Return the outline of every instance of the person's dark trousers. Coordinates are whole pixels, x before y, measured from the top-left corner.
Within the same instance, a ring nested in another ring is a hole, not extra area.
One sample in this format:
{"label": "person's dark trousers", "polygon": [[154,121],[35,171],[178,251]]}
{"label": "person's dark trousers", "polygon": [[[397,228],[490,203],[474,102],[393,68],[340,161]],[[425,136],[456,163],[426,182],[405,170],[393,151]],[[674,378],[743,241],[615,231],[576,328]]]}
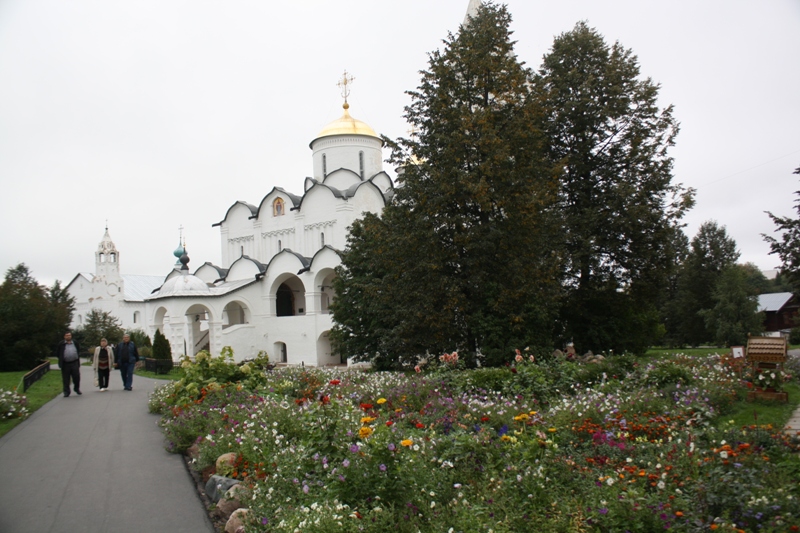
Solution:
{"label": "person's dark trousers", "polygon": [[126,390],[132,390],[132,380],[135,367],[135,360],[134,362],[124,363],[120,363],[119,365],[124,388]]}
{"label": "person's dark trousers", "polygon": [[70,362],[64,362],[61,367],[63,386],[63,392],[65,396],[70,396],[70,378],[72,381],[73,387],[76,393],[80,392],[80,360]]}
{"label": "person's dark trousers", "polygon": [[100,389],[108,388],[110,371],[109,369],[98,369],[98,384]]}

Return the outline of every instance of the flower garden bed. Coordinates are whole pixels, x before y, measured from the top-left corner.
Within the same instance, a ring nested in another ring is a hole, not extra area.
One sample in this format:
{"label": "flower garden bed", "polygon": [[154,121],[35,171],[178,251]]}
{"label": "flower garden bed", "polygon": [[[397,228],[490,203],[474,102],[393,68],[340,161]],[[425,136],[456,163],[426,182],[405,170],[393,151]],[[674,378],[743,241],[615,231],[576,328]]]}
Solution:
{"label": "flower garden bed", "polygon": [[246,531],[328,532],[333,531],[497,531],[800,531],[800,490],[796,482],[800,467],[797,440],[770,426],[720,424],[720,418],[747,390],[736,370],[722,357],[676,357],[641,365],[634,358],[613,356],[598,365],[583,365],[558,359],[547,361],[511,360],[506,368],[461,370],[452,359],[418,373],[381,373],[289,368],[264,372],[259,362],[237,367],[228,354],[222,358],[199,357],[196,364],[185,364],[186,377],[157,389],[150,402],[151,411],[161,413],[168,449],[179,454],[197,444],[196,470],[208,470],[222,453],[235,452],[237,459],[226,475],[240,480],[249,492]]}

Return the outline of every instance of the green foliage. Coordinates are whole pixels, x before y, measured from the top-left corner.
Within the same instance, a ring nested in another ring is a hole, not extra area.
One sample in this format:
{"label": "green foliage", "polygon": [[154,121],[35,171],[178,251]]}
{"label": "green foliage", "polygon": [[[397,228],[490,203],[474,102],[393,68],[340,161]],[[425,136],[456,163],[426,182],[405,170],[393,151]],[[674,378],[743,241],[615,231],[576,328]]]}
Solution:
{"label": "green foliage", "polygon": [[22,263],[9,269],[0,288],[0,371],[30,370],[39,362],[49,356],[56,344],[63,336],[70,322],[75,301],[60,286],[58,281],[49,289],[42,286],[33,278],[27,266]]}
{"label": "green foliage", "polygon": [[119,319],[109,312],[98,310],[100,309],[93,309],[88,312],[83,326],[76,329],[76,333],[81,336],[83,344],[80,344],[85,351],[91,351],[94,347],[99,346],[102,338],[106,338],[109,344],[115,345],[122,340],[124,332]]}
{"label": "green foliage", "polygon": [[163,360],[171,360],[172,358],[171,348],[169,343],[165,336],[157,329],[154,335],[154,339],[152,349],[152,354],[153,358]]}
{"label": "green foliage", "polygon": [[797,345],[800,344],[800,326],[796,326],[790,330],[789,343],[793,345]]}
{"label": "green foliage", "polygon": [[[770,212],[766,212],[776,226],[775,232],[780,232],[779,238],[762,234],[763,239],[770,245],[770,254],[776,254],[780,259],[782,264],[781,269],[782,274],[793,287],[795,293],[800,293],[800,198],[796,202],[795,208],[799,218],[779,217]],[[800,174],[800,168],[796,168],[793,174]],[[795,193],[800,195],[800,190]]]}
{"label": "green foliage", "polygon": [[403,169],[393,202],[385,207],[381,217],[368,216],[353,225],[335,284],[337,297],[331,309],[337,324],[331,334],[336,351],[359,360],[371,360],[379,368],[412,366],[418,356],[455,349],[471,359],[480,351],[489,365],[497,364],[513,346],[549,344],[554,308],[549,303],[557,297],[561,262],[552,237],[556,227],[552,209],[555,182],[539,148],[543,142],[535,122],[538,111],[529,88],[530,72],[515,59],[509,28],[511,18],[505,6],[481,6],[477,16],[456,35],[447,36],[443,50],[432,53],[417,90],[409,92],[412,102],[405,110],[405,119],[416,129],[413,136],[386,142],[393,148],[392,162]]}
{"label": "green foliage", "polygon": [[563,341],[572,340],[580,351],[644,351],[657,335],[659,321],[654,302],[675,264],[674,244],[682,216],[693,204],[693,192],[671,182],[673,160],[667,153],[679,131],[671,107],[658,108],[658,85],[649,79],[642,79],[635,54],[616,43],[610,47],[596,30],[578,22],[574,29],[557,37],[534,81],[535,91],[544,107],[542,122],[549,158],[559,171],[558,205],[564,227],[562,238],[567,261],[565,286],[566,294],[561,313]]}
{"label": "green foliage", "polygon": [[692,239],[690,252],[681,268],[677,283],[677,293],[673,307],[674,320],[670,323],[672,328],[672,336],[678,345],[688,344],[694,346],[712,341],[717,335],[707,327],[703,313],[715,307],[714,290],[724,270],[734,265],[739,256],[735,240],[729,237],[724,226],[720,226],[714,221],[707,221],[701,225],[696,236]]}
{"label": "green foliage", "polygon": [[131,340],[137,347],[140,352],[144,348],[152,347],[152,344],[150,338],[144,330],[140,329],[134,329],[124,332],[129,334]]}
{"label": "green foliage", "polygon": [[754,288],[748,284],[748,271],[738,265],[734,265],[727,268],[721,273],[712,293],[713,308],[699,312],[704,317],[708,330],[714,333],[714,339],[717,343],[727,346],[742,345],[746,344],[748,335],[759,335],[763,329],[764,315],[758,311],[758,302]]}

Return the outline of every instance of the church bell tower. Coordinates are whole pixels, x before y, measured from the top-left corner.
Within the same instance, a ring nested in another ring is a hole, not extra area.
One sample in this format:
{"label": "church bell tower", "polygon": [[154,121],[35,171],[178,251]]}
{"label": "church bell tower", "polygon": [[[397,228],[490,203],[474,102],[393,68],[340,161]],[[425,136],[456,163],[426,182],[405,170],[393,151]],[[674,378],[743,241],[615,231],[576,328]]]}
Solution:
{"label": "church bell tower", "polygon": [[105,285],[105,292],[108,297],[122,296],[122,279],[120,274],[119,261],[120,255],[109,235],[107,226],[106,226],[104,235],[98,246],[96,253],[96,263],[94,283],[101,283]]}

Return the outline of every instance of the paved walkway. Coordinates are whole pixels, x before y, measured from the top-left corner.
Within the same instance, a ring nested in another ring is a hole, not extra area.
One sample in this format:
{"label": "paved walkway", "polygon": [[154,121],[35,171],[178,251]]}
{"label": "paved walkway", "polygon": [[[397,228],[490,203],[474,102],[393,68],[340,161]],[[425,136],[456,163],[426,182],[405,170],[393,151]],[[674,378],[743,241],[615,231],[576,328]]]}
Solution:
{"label": "paved walkway", "polygon": [[0,439],[0,532],[19,533],[74,533],[78,532],[139,533],[145,532],[210,533],[214,532],[182,457],[165,451],[163,433],[156,424],[158,417],[147,412],[147,396],[161,381],[134,376],[132,392],[123,391],[119,372],[111,371],[111,390],[102,393],[93,387],[93,370],[85,365],[81,369],[82,397],[73,393],[67,399],[60,395]]}

